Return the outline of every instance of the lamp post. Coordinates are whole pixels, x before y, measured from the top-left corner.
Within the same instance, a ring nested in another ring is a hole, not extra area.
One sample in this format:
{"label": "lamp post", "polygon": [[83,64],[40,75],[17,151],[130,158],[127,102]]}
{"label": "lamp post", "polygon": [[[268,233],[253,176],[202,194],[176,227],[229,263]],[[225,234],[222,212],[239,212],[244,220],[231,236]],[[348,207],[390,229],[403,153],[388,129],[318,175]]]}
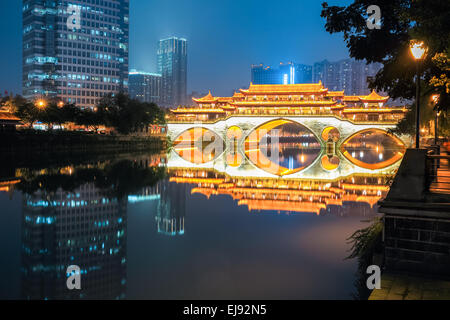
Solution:
{"label": "lamp post", "polygon": [[424,59],[427,50],[423,42],[424,41],[420,41],[412,40],[410,43],[410,49],[411,53],[416,61],[416,119],[416,148],[418,149],[420,146],[420,77],[420,62]]}

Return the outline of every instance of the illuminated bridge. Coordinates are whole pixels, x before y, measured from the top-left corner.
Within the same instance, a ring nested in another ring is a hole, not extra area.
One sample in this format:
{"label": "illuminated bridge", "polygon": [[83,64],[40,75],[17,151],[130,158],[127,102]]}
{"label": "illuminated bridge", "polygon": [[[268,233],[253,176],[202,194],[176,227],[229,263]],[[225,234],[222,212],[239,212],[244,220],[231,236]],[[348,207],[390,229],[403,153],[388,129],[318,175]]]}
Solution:
{"label": "illuminated bridge", "polygon": [[192,167],[217,170],[231,176],[262,177],[276,177],[285,176],[291,178],[332,179],[353,174],[368,174],[391,173],[397,168],[404,154],[406,147],[410,145],[410,138],[405,136],[399,137],[388,134],[388,129],[393,129],[406,112],[405,108],[395,108],[384,105],[390,97],[383,97],[373,92],[367,96],[345,96],[343,92],[330,92],[319,83],[299,85],[253,85],[229,98],[214,97],[210,94],[200,99],[193,99],[199,107],[182,107],[172,110],[172,115],[168,122],[168,134],[174,145],[169,156],[169,167],[184,168]]}

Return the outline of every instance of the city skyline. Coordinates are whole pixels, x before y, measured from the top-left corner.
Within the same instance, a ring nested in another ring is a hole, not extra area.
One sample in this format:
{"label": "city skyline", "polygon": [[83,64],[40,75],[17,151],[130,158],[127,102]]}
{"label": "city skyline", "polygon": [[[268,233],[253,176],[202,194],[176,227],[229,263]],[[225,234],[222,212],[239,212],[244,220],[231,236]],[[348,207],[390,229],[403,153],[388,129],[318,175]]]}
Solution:
{"label": "city skyline", "polygon": [[[145,3],[141,1],[130,1],[130,68],[152,72],[157,72],[157,59],[152,55],[157,49],[158,40],[172,36],[184,37],[189,41],[188,80],[187,93],[194,91],[203,92],[213,89],[219,95],[227,95],[233,89],[250,82],[249,66],[257,63],[275,64],[281,61],[295,61],[306,64],[311,64],[322,59],[337,60],[349,57],[341,36],[328,34],[323,30],[324,20],[320,17],[321,3],[307,4],[293,4],[298,12],[287,12],[283,15],[269,14],[269,10],[283,11],[265,3],[254,6],[254,1],[240,3],[238,12],[233,12],[233,24],[226,28],[222,28],[223,23],[227,23],[231,12],[236,6],[229,4],[212,5],[201,0],[194,3],[190,7],[180,1],[172,1],[168,3],[160,1]],[[22,20],[13,17],[21,14],[21,2],[1,2],[2,25],[1,36],[9,44],[12,49],[1,53],[0,66],[2,73],[0,80],[0,90],[3,95],[5,90],[16,94],[21,92],[21,54]],[[276,29],[268,31],[263,21],[268,16],[280,22]],[[206,29],[201,21],[192,23],[193,19],[198,16],[198,12],[211,18]],[[326,50],[332,45],[334,50]],[[139,32],[143,28],[147,32]]]}

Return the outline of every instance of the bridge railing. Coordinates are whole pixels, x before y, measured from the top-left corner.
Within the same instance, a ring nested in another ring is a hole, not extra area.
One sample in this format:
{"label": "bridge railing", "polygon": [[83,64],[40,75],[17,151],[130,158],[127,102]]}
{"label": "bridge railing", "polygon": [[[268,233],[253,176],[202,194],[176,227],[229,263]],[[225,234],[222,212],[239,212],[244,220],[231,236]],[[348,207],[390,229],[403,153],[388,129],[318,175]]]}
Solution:
{"label": "bridge railing", "polygon": [[426,175],[427,173],[427,191],[434,193],[441,193],[450,194],[450,155],[443,155],[439,153],[439,148],[433,147],[429,148],[427,156],[427,164],[426,166],[427,170]]}

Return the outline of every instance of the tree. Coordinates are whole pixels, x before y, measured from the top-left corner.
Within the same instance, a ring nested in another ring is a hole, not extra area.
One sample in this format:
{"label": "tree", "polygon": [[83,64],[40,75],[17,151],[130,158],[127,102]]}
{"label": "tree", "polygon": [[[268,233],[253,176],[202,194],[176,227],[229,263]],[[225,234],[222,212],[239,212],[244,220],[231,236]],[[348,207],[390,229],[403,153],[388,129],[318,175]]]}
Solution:
{"label": "tree", "polygon": [[32,128],[34,123],[38,121],[39,115],[39,111],[34,104],[34,103],[24,100],[26,101],[21,101],[16,104],[15,105],[15,115],[23,121],[23,122],[28,124],[30,128]]}
{"label": "tree", "polygon": [[[421,66],[424,75],[423,94],[427,95],[435,91],[435,87],[431,85],[430,80],[441,75],[441,70],[431,59],[438,53],[442,53],[449,48],[450,38],[450,2],[446,0],[355,0],[349,7],[329,6],[326,2],[322,4],[323,8],[321,16],[326,18],[326,30],[331,33],[343,33],[344,39],[350,52],[350,56],[358,60],[365,60],[369,63],[377,62],[382,63],[383,67],[370,84],[370,88],[387,91],[392,98],[412,99],[415,95],[415,63],[409,54],[409,45],[411,39],[423,40],[428,48],[428,54]],[[366,10],[371,5],[378,5],[382,10],[381,29],[368,29],[366,23],[367,15]],[[447,104],[441,108],[448,108]],[[443,100],[448,99],[443,96]]]}
{"label": "tree", "polygon": [[100,125],[101,126],[105,122],[101,115],[97,112],[93,111],[90,109],[86,109],[84,110],[80,110],[76,116],[75,120],[76,124],[90,128],[97,132]]}
{"label": "tree", "polygon": [[164,112],[154,103],[141,102],[135,99],[131,99],[129,96],[122,93],[120,93],[114,96],[110,95],[103,97],[97,106],[97,112],[101,113],[109,126],[114,127],[120,134],[128,134],[139,130],[153,123],[163,124],[165,120]]}
{"label": "tree", "polygon": [[432,59],[433,63],[439,68],[440,72],[440,76],[433,76],[430,81],[430,85],[435,89],[436,94],[438,94],[438,100],[435,109],[438,111],[445,111],[450,104],[449,95],[450,97],[450,61],[448,53],[450,50],[447,50],[447,52],[439,53],[435,54]]}
{"label": "tree", "polygon": [[66,122],[63,116],[63,114],[60,108],[57,104],[56,102],[51,102],[43,109],[38,109],[38,121],[39,121],[46,124],[50,130],[53,126],[53,124],[58,124],[62,129],[62,124]]}

